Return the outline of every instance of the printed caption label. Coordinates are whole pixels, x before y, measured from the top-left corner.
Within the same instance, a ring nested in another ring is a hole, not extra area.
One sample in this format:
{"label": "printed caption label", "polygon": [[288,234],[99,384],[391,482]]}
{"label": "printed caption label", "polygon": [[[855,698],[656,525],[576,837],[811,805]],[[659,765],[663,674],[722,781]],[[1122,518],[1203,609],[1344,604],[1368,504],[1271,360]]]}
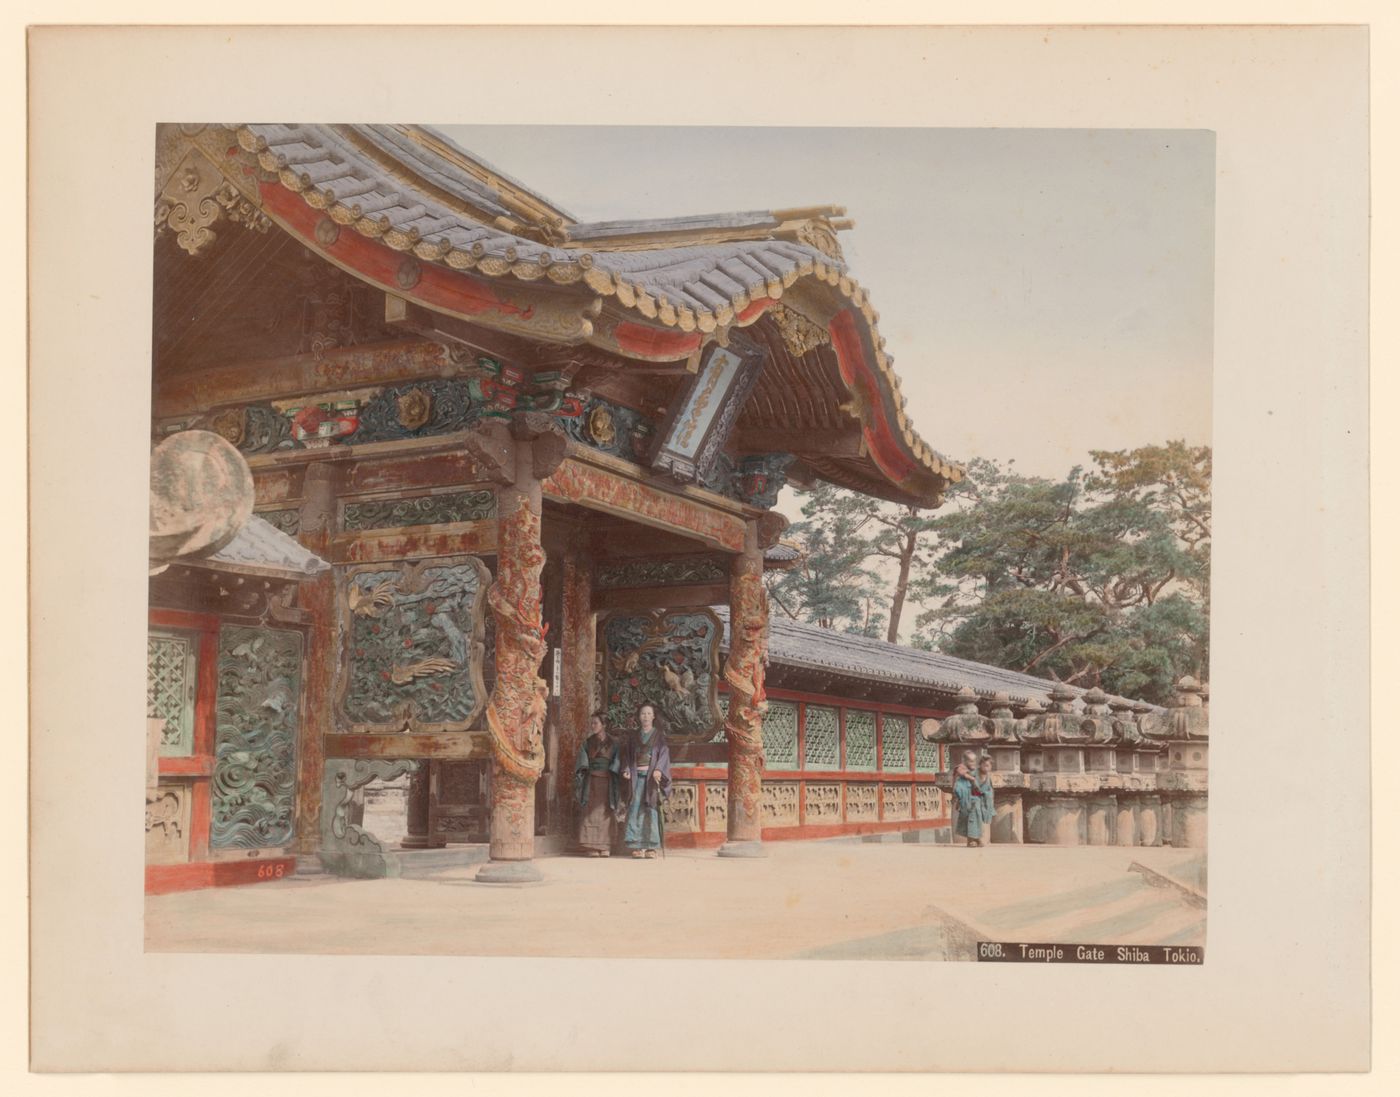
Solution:
{"label": "printed caption label", "polygon": [[980,962],[1143,964],[1198,965],[1204,962],[1204,949],[1199,946],[1098,945],[1092,944],[1038,944],[1018,942],[978,942],[977,957]]}

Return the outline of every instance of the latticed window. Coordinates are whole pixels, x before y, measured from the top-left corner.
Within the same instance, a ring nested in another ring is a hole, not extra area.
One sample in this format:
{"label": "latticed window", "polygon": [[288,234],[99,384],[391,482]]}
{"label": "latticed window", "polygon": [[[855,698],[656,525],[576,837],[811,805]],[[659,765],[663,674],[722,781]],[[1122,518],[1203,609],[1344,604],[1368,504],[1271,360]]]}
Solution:
{"label": "latticed window", "polygon": [[807,768],[820,769],[838,769],[840,764],[839,741],[839,726],[837,710],[831,707],[808,705],[806,709],[805,734],[805,753],[804,764]]}
{"label": "latticed window", "polygon": [[909,741],[909,722],[907,717],[888,715],[882,716],[882,768],[887,771],[902,771],[907,772],[910,768]]}
{"label": "latticed window", "polygon": [[935,772],[939,770],[939,744],[924,740],[922,735],[916,734],[914,738],[915,746],[915,757],[916,769],[921,772]]}
{"label": "latticed window", "polygon": [[796,769],[798,765],[797,748],[797,705],[792,702],[769,700],[762,724],[763,743],[767,769]]}
{"label": "latticed window", "polygon": [[197,655],[196,642],[192,637],[176,633],[152,632],[148,635],[147,718],[165,720],[159,747],[160,754],[170,756],[190,755],[193,749],[193,737]]}
{"label": "latticed window", "polygon": [[846,765],[847,769],[872,770],[876,769],[876,751],[877,743],[875,714],[868,711],[846,710]]}

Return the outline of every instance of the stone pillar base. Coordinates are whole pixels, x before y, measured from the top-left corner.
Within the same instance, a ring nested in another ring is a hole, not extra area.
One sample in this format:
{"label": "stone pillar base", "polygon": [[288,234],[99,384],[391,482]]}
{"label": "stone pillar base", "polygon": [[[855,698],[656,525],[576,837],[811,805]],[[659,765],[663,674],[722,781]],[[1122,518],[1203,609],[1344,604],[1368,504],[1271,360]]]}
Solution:
{"label": "stone pillar base", "polygon": [[1205,797],[1188,796],[1174,802],[1172,806],[1170,829],[1169,833],[1171,845],[1178,848],[1205,848],[1207,838],[1207,810]]}
{"label": "stone pillar base", "polygon": [[1144,795],[1140,800],[1137,815],[1138,832],[1136,844],[1147,847],[1155,847],[1163,845],[1162,822],[1162,801],[1158,795]]}
{"label": "stone pillar base", "polygon": [[1112,796],[1091,797],[1086,804],[1086,837],[1088,845],[1108,845],[1115,844],[1115,835],[1118,812],[1116,798]]}
{"label": "stone pillar base", "polygon": [[1072,846],[1086,844],[1085,806],[1081,800],[1071,796],[1051,796],[1041,807],[1042,841],[1046,844]]}
{"label": "stone pillar base", "polygon": [[995,815],[989,829],[990,842],[997,844],[1019,844],[1024,842],[1024,823],[1022,797],[1018,794],[1011,794],[1004,790],[996,790]]}
{"label": "stone pillar base", "polygon": [[721,845],[717,851],[717,856],[732,858],[761,858],[767,856],[762,841],[754,840],[747,841],[739,840],[730,840]]}
{"label": "stone pillar base", "polygon": [[1125,797],[1119,796],[1117,806],[1117,818],[1115,830],[1115,844],[1119,846],[1132,846],[1137,844],[1138,837],[1137,806]]}
{"label": "stone pillar base", "polygon": [[519,884],[540,882],[544,877],[533,861],[490,861],[477,872],[474,878],[476,882],[492,884]]}

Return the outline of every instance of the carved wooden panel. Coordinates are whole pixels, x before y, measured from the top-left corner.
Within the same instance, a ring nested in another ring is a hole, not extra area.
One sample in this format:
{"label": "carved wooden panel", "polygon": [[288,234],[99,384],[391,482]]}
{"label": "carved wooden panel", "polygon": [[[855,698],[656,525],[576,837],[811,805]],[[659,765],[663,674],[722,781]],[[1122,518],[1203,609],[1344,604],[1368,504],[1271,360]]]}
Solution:
{"label": "carved wooden panel", "polygon": [[191,809],[190,785],[183,783],[161,783],[157,788],[146,790],[145,827],[145,859],[147,864],[170,864],[187,862],[189,858],[189,828]]}
{"label": "carved wooden panel", "polygon": [[773,827],[797,826],[799,822],[799,787],[797,782],[765,782],[762,787],[762,799],[761,808],[764,826]]}
{"label": "carved wooden panel", "polygon": [[907,717],[886,714],[882,718],[882,769],[889,771],[906,772],[910,770],[909,733],[909,721]]}
{"label": "carved wooden panel", "polygon": [[805,792],[805,825],[826,825],[842,823],[842,805],[841,786],[835,783],[825,784],[808,783]]}
{"label": "carved wooden panel", "polygon": [[484,563],[474,556],[432,558],[417,563],[360,565],[344,572],[340,588],[343,654],[338,692],[342,729],[357,733],[466,731],[485,706],[486,692],[483,676],[484,595],[490,578]]}
{"label": "carved wooden panel", "polygon": [[846,769],[875,770],[877,758],[876,754],[877,740],[875,726],[875,716],[873,712],[851,709],[846,711]]}
{"label": "carved wooden panel", "polygon": [[798,769],[798,709],[795,703],[769,699],[767,710],[762,719],[762,737],[767,769]]}
{"label": "carved wooden panel", "polygon": [[297,537],[300,529],[301,512],[299,508],[285,508],[281,509],[256,511],[257,516],[268,522],[280,531],[292,537]]}
{"label": "carved wooden panel", "polygon": [[302,635],[293,630],[224,626],[219,635],[214,769],[211,780],[211,848],[251,849],[284,846],[292,837],[302,664]]}
{"label": "carved wooden panel", "polygon": [[192,752],[197,661],[197,643],[194,637],[174,632],[153,631],[148,634],[147,671],[147,718],[165,720],[158,748],[160,754],[169,756],[188,755]]}
{"label": "carved wooden panel", "polygon": [[706,584],[726,581],[729,573],[725,560],[713,555],[689,555],[683,556],[614,561],[599,564],[594,582],[596,589],[643,588],[662,586]]}
{"label": "carved wooden panel", "polygon": [[721,628],[715,615],[707,610],[642,612],[619,612],[608,615],[602,628],[608,722],[613,728],[635,728],[639,706],[650,702],[666,734],[675,740],[711,741],[721,724],[718,697],[719,644]]}
{"label": "carved wooden panel", "polygon": [[846,785],[846,821],[851,822],[865,822],[878,820],[878,786],[874,784],[851,783]]}
{"label": "carved wooden panel", "polygon": [[888,784],[883,787],[883,817],[886,822],[912,819],[912,794],[910,786],[906,784],[893,785]]}
{"label": "carved wooden panel", "polygon": [[915,799],[918,818],[938,818],[944,816],[941,794],[937,787],[931,784],[918,784],[915,791]]}
{"label": "carved wooden panel", "polygon": [[665,831],[669,834],[689,833],[699,829],[698,800],[698,787],[696,783],[679,781],[672,784],[672,795],[663,805]]}
{"label": "carved wooden panel", "polygon": [[494,517],[496,513],[496,495],[491,489],[470,490],[419,495],[405,498],[347,501],[342,504],[341,526],[348,531],[359,531],[427,525],[479,521]]}
{"label": "carved wooden panel", "polygon": [[728,787],[726,782],[705,782],[705,831],[713,833],[725,832],[727,825],[727,799]]}
{"label": "carved wooden panel", "polygon": [[840,759],[838,714],[834,707],[807,705],[805,711],[805,751],[804,764],[807,769],[839,769]]}

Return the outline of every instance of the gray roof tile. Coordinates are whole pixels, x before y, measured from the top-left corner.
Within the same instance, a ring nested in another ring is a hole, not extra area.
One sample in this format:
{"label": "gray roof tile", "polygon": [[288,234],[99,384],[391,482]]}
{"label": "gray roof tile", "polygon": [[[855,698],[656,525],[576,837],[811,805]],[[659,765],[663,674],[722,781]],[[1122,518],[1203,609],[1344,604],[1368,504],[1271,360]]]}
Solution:
{"label": "gray roof tile", "polygon": [[[900,685],[952,693],[967,685],[985,697],[1002,690],[1015,701],[1037,700],[1047,703],[1054,681],[937,652],[931,652],[797,622],[773,614],[770,621],[769,654],[770,664],[852,675]],[[728,651],[729,627],[727,607],[714,608],[724,625],[723,649]],[[1077,698],[1087,691],[1070,686]]]}
{"label": "gray roof tile", "polygon": [[257,515],[252,515],[228,544],[208,557],[184,559],[180,562],[214,568],[226,567],[279,578],[306,579],[325,571],[330,564]]}

